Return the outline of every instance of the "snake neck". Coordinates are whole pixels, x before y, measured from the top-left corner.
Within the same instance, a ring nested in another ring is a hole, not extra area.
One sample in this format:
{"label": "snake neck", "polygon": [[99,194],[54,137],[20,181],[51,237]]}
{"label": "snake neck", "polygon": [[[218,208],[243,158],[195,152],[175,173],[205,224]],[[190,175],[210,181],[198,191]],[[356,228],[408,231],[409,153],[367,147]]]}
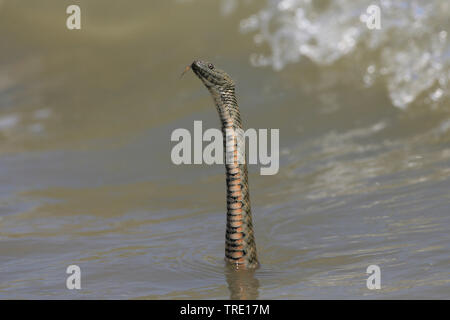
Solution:
{"label": "snake neck", "polygon": [[[226,174],[227,198],[227,219],[225,241],[225,260],[229,263],[236,269],[253,269],[259,266],[256,249],[252,220],[248,181],[248,175],[246,161],[237,161],[238,145],[238,137],[234,134],[238,129],[242,130],[242,123],[237,101],[235,95],[234,88],[228,88],[218,91],[209,89],[216,104],[216,105],[222,124],[222,129],[224,140],[224,157],[227,160],[227,151],[232,153],[233,161],[226,161],[225,160]],[[230,140],[227,145],[227,138]],[[245,155],[245,148],[243,151]]]}

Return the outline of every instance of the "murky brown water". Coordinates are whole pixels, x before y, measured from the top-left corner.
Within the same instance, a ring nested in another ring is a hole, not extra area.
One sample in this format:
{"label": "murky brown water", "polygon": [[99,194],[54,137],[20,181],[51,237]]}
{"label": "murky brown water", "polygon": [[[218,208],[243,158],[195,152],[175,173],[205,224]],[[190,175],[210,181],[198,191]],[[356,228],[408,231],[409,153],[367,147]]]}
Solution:
{"label": "murky brown water", "polygon": [[[263,2],[199,1],[77,1],[82,11],[82,30],[70,31],[65,28],[66,8],[70,1],[0,1],[0,298],[60,298],[189,299],[252,298],[276,299],[331,298],[450,298],[450,109],[448,104],[450,69],[449,28],[446,2],[430,2],[435,11],[413,9],[420,21],[436,21],[436,25],[417,26],[428,40],[435,34],[441,46],[411,40],[402,57],[400,40],[411,35],[376,30],[398,46],[382,43],[373,49],[360,42],[334,60],[320,55],[273,62],[274,68],[252,66],[251,54],[282,52],[285,45],[265,42],[250,32],[242,32],[243,21],[262,10],[277,13]],[[250,183],[257,244],[262,267],[253,274],[233,274],[224,265],[225,195],[224,168],[219,165],[174,165],[171,161],[171,132],[177,128],[193,129],[193,120],[202,120],[204,129],[220,126],[211,98],[199,80],[190,73],[178,78],[185,66],[198,57],[214,62],[235,78],[242,115],[247,128],[280,128],[280,172],[274,176],[261,176],[257,165],[250,166]],[[67,265],[80,265],[82,289],[76,292],[66,289]],[[366,268],[375,264],[381,268],[381,290],[368,290]],[[417,78],[428,84],[408,87]],[[390,63],[391,55],[409,63]],[[374,68],[381,69],[379,77],[372,77]],[[362,4],[353,6],[358,13]],[[430,18],[431,11],[441,14]],[[356,25],[362,33],[365,25]]]}

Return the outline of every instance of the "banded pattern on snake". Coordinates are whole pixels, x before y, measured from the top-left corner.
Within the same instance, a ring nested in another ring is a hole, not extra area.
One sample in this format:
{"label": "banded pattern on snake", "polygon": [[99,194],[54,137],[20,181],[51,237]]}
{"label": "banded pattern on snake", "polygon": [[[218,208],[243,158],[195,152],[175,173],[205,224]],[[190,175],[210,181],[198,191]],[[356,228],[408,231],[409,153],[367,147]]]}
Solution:
{"label": "banded pattern on snake", "polygon": [[234,154],[233,161],[226,161],[227,207],[227,219],[225,241],[225,260],[236,269],[253,269],[259,266],[256,249],[253,227],[249,191],[247,166],[245,161],[238,161],[238,155],[237,136],[228,134],[231,132],[234,133],[239,129],[243,129],[240,113],[235,94],[235,85],[230,76],[220,69],[215,68],[213,64],[204,61],[196,60],[191,65],[186,68],[185,72],[190,69],[199,77],[209,91],[215,103],[221,121],[224,140],[224,152],[226,155],[227,149],[227,145],[226,141],[227,137],[232,139],[231,144]]}

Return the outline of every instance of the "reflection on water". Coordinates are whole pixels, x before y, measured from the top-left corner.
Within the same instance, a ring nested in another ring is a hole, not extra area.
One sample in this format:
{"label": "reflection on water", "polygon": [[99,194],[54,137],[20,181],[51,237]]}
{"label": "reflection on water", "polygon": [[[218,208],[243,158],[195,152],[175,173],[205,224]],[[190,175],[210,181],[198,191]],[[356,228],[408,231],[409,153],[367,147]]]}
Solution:
{"label": "reflection on water", "polygon": [[259,295],[258,289],[259,287],[259,282],[255,275],[255,270],[239,270],[237,271],[227,267],[226,277],[228,285],[228,289],[230,290],[230,299],[235,300],[244,300],[257,299]]}
{"label": "reflection on water", "polygon": [[[381,1],[382,29],[371,33],[359,19],[369,2],[335,1],[151,1],[116,2],[79,0],[84,18],[80,32],[65,29],[65,3],[55,0],[22,3],[14,0],[0,0],[0,231],[0,297],[5,298],[233,299],[366,298],[447,298],[449,294],[450,150],[448,3],[444,1]],[[179,79],[180,70],[197,58],[208,60],[230,73],[237,84],[237,93],[245,128],[280,128],[280,172],[273,176],[260,176],[258,166],[249,165],[254,225],[261,268],[253,272],[232,272],[223,264],[226,204],[224,166],[191,165],[177,166],[170,161],[172,130],[193,127],[194,120],[202,120],[204,129],[220,127],[216,111],[206,90],[191,73]],[[80,292],[69,292],[65,287],[67,265],[80,265],[82,275]],[[381,267],[381,290],[367,290],[367,266],[375,264]],[[272,66],[257,68],[251,62]]]}

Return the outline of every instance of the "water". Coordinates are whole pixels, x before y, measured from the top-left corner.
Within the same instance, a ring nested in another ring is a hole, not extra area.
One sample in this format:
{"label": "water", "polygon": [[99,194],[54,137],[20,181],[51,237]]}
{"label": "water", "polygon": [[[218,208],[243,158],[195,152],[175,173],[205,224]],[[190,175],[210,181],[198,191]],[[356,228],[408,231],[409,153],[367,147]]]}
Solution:
{"label": "water", "polygon": [[[82,30],[70,31],[65,28],[66,4],[56,0],[22,1],[2,0],[0,10],[0,298],[87,299],[199,299],[236,298],[289,299],[317,298],[322,299],[385,299],[448,298],[450,293],[450,262],[449,239],[450,186],[449,31],[449,4],[445,1],[381,1],[382,29],[370,31],[360,19],[370,2],[334,1],[151,1],[78,1],[82,11]],[[256,238],[262,267],[254,273],[233,273],[224,266],[225,193],[224,170],[220,165],[172,165],[170,132],[177,128],[193,129],[193,120],[203,120],[203,128],[218,128],[219,120],[208,92],[191,72],[178,79],[185,66],[198,57],[212,61],[232,75],[237,84],[238,98],[246,128],[280,128],[280,173],[261,177],[258,165],[250,165],[250,183]],[[74,263],[82,268],[81,290],[71,291],[66,288],[66,268]],[[368,265],[381,267],[381,290],[368,290],[366,285]]]}

